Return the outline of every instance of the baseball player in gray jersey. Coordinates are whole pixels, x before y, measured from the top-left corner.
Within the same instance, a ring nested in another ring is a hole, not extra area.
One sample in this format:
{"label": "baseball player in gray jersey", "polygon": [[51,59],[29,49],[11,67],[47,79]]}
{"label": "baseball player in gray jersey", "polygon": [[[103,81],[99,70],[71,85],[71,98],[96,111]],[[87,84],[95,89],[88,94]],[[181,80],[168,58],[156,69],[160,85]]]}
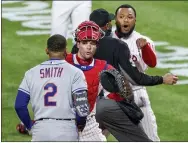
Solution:
{"label": "baseball player in gray jersey", "polygon": [[[78,131],[82,131],[86,123],[86,119],[89,112],[88,102],[87,95],[87,84],[83,72],[79,69],[66,62],[64,59],[66,55],[66,40],[63,36],[59,35],[54,35],[49,38],[47,42],[47,47],[46,52],[49,56],[50,59],[32,68],[26,72],[24,77],[19,87],[18,92],[15,103],[15,109],[18,116],[29,132],[32,136],[32,141],[78,141]],[[34,117],[35,123],[32,122],[27,108],[29,101],[31,101],[32,109],[34,113]]]}
{"label": "baseball player in gray jersey", "polygon": [[[116,29],[112,37],[117,38],[127,43],[130,50],[131,56],[130,60],[132,64],[138,68],[141,72],[145,72],[148,66],[151,67],[155,67],[157,59],[156,58],[155,49],[153,41],[147,37],[142,35],[134,30],[136,21],[136,10],[131,6],[126,4],[118,7],[115,14],[116,14],[116,19],[115,17],[116,23]],[[134,96],[135,101],[139,107],[141,107],[142,110],[144,114],[144,118],[142,119],[141,123],[144,129],[144,130],[150,139],[154,141],[160,141],[160,140],[157,133],[157,128],[156,119],[151,107],[150,101],[145,87],[141,86],[133,86]]]}

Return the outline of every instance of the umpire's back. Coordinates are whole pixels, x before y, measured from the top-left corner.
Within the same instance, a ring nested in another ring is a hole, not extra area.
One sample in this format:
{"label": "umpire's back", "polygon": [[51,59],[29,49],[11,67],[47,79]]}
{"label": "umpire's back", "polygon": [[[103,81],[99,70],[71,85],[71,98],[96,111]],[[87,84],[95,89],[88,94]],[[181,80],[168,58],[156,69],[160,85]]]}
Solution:
{"label": "umpire's back", "polygon": [[129,53],[131,52],[129,52],[127,44],[123,42],[118,39],[117,39],[110,37],[105,36],[104,38],[99,41],[98,47],[94,56],[97,59],[106,60],[108,64],[110,64],[116,68],[117,69],[119,69],[118,63],[119,65],[119,59],[122,58],[121,56],[121,52],[124,52],[124,55],[127,55],[127,57],[123,57],[124,59],[129,58]]}

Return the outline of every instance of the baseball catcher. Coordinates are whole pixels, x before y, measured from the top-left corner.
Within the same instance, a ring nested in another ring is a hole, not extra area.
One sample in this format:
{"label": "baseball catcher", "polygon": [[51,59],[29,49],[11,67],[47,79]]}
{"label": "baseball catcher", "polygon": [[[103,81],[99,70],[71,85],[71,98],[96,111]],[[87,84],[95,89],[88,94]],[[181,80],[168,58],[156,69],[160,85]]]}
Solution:
{"label": "baseball catcher", "polygon": [[100,81],[104,89],[108,91],[108,92],[117,93],[122,97],[125,99],[121,101],[116,102],[118,103],[118,104],[124,112],[130,119],[130,120],[136,124],[138,124],[143,117],[144,116],[140,108],[135,104],[132,89],[129,83],[121,73],[115,69],[111,69],[109,70],[105,70],[100,73]]}

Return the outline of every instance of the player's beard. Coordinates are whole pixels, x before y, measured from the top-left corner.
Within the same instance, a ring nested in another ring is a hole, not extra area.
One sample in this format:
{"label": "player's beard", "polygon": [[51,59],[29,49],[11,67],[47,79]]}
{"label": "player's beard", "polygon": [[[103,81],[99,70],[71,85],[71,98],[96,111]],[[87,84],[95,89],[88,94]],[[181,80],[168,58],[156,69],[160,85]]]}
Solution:
{"label": "player's beard", "polygon": [[131,35],[135,28],[135,23],[133,26],[130,30],[130,31],[126,33],[122,33],[121,31],[121,27],[119,23],[118,22],[114,23],[116,24],[116,32],[118,37],[121,38],[127,38]]}

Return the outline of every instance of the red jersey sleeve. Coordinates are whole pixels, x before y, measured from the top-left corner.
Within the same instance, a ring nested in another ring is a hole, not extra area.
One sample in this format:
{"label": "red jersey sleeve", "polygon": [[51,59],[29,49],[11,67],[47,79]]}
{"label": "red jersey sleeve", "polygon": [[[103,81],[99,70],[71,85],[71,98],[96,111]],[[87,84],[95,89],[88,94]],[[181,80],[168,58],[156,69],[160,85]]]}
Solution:
{"label": "red jersey sleeve", "polygon": [[157,63],[157,59],[155,54],[151,47],[152,46],[148,43],[145,47],[142,48],[142,57],[144,62],[150,67],[155,67]]}

